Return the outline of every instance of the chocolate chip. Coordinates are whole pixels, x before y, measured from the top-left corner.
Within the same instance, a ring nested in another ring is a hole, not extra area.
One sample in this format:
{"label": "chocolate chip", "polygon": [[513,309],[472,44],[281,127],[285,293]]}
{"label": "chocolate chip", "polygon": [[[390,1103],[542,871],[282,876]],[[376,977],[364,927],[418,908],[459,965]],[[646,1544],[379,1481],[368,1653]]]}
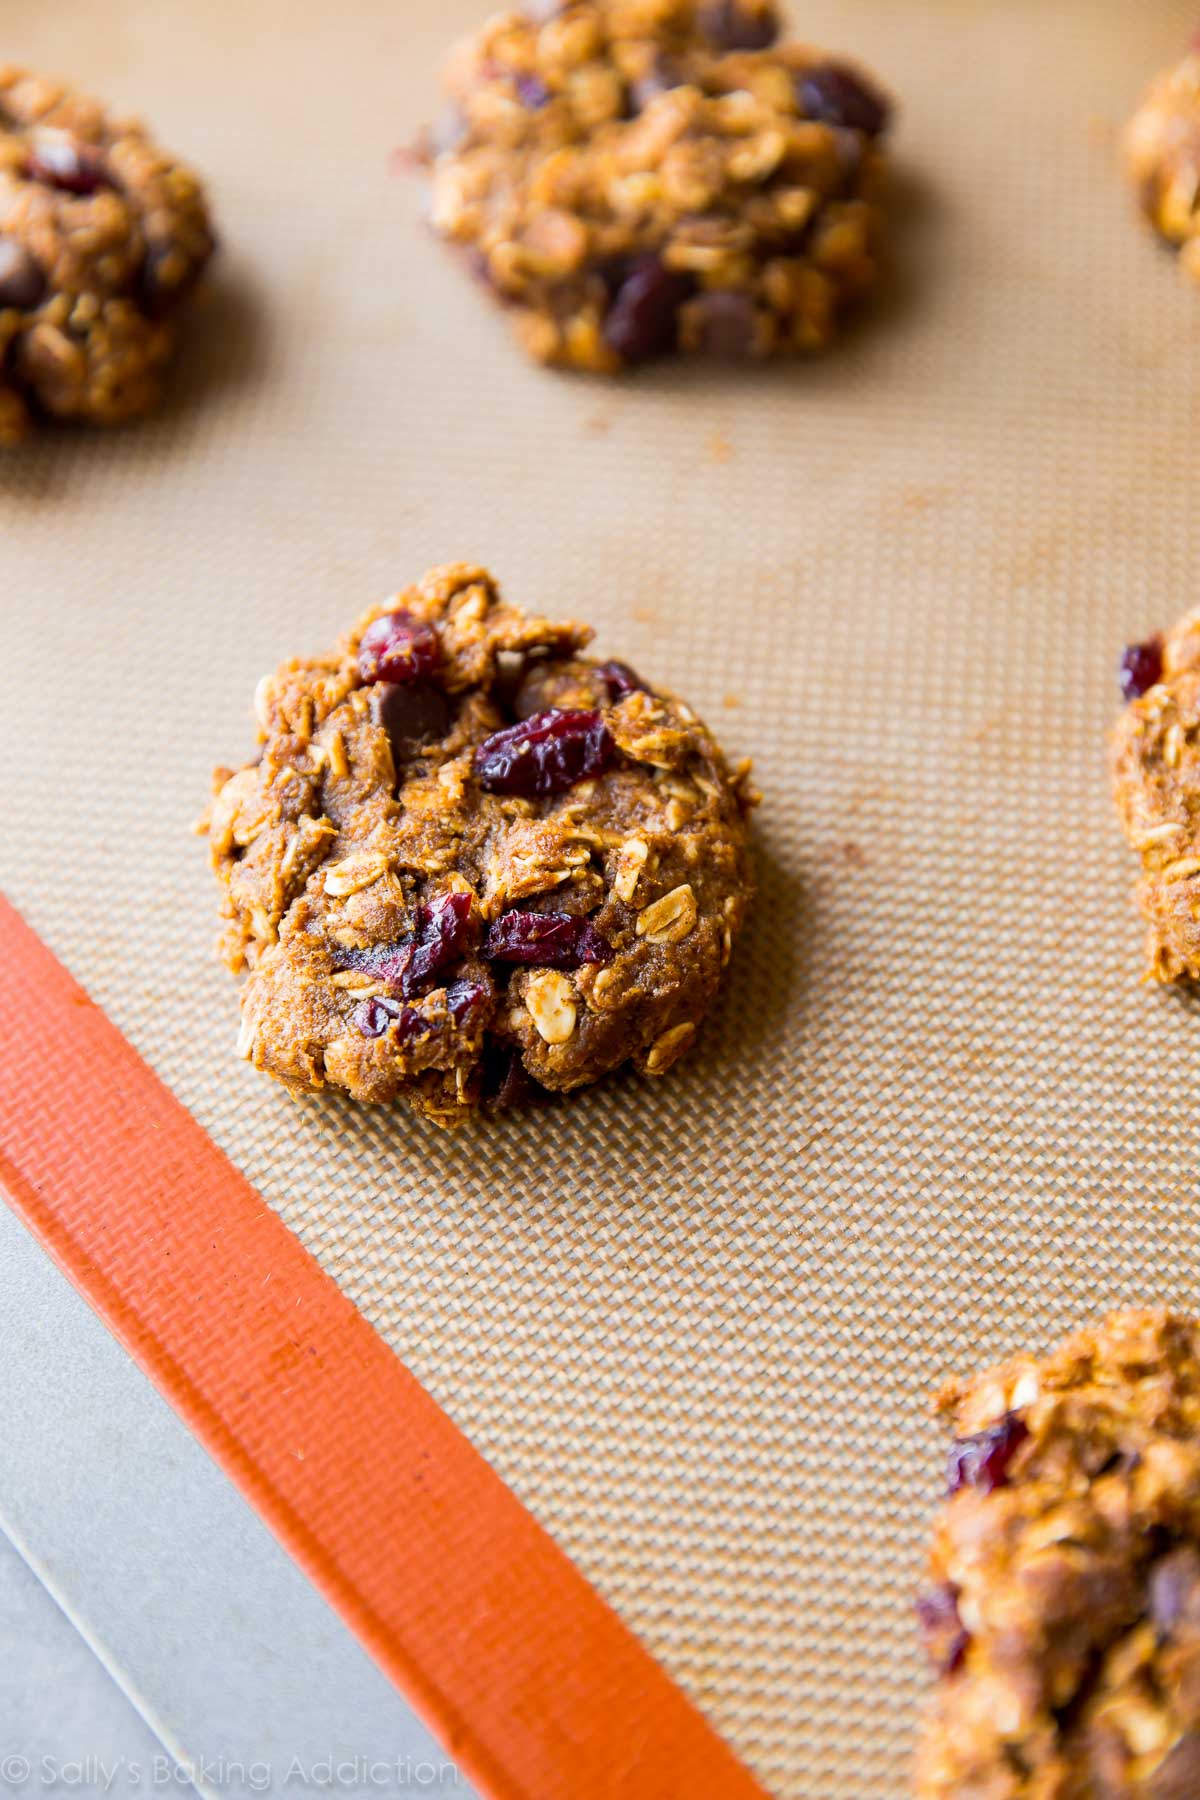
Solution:
{"label": "chocolate chip", "polygon": [[[497,653],[492,693],[493,700],[506,714],[513,715],[518,695],[526,672],[527,658],[522,652],[502,650]],[[529,710],[539,710],[538,705]]]}
{"label": "chocolate chip", "polygon": [[137,280],[138,298],[148,315],[155,318],[161,317],[169,308],[174,297],[168,280],[164,279],[171,267],[169,251],[164,246],[147,248]]}
{"label": "chocolate chip", "polygon": [[753,354],[757,339],[757,315],[753,300],[748,294],[729,290],[714,290],[699,296],[690,310],[697,335],[696,349],[714,358],[743,359]]}
{"label": "chocolate chip", "polygon": [[212,241],[201,256],[185,257],[178,248],[167,243],[152,244],[148,246],[138,278],[138,294],[144,310],[152,317],[159,318],[178,306],[196,286],[213,245]]}
{"label": "chocolate chip", "polygon": [[370,707],[372,720],[387,732],[395,760],[399,761],[409,754],[413,745],[442,738],[447,734],[451,720],[451,706],[446,696],[431,683],[420,681],[406,684],[379,683],[372,689]]}
{"label": "chocolate chip", "polygon": [[485,1047],[484,1062],[484,1094],[490,1106],[497,1111],[516,1110],[530,1105],[545,1096],[545,1091],[528,1074],[518,1052],[509,1047],[489,1042]]}
{"label": "chocolate chip", "polygon": [[37,263],[23,245],[10,237],[0,237],[0,309],[13,308],[23,311],[31,310],[39,305],[45,293],[45,279]]}

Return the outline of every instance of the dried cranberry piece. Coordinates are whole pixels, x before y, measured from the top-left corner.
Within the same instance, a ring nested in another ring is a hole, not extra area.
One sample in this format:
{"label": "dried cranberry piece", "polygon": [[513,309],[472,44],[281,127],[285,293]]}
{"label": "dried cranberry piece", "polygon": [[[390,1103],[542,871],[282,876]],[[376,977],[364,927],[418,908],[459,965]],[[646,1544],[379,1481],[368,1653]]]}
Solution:
{"label": "dried cranberry piece", "polygon": [[354,1009],[353,1022],[364,1037],[376,1038],[385,1034],[394,1021],[400,1018],[405,1009],[396,1001],[379,997],[373,997],[362,1002]]}
{"label": "dried cranberry piece", "polygon": [[25,159],[25,172],[28,177],[77,196],[89,196],[101,188],[113,186],[102,151],[65,134],[44,133],[35,143]]}
{"label": "dried cranberry piece", "polygon": [[384,997],[374,997],[363,1002],[354,1010],[353,1021],[365,1037],[373,1038],[385,1035],[394,1025],[396,1040],[402,1044],[429,1030],[429,1021],[418,1009]]}
{"label": "dried cranberry piece", "polygon": [[38,306],[44,297],[46,285],[44,276],[37,262],[25,248],[13,238],[0,237],[0,310],[7,308],[28,311]]}
{"label": "dried cranberry piece", "polygon": [[779,24],[772,6],[749,7],[744,0],[712,0],[701,9],[699,22],[704,33],[721,50],[759,50],[770,46],[778,36]]}
{"label": "dried cranberry piece", "polygon": [[622,662],[613,660],[598,666],[596,673],[605,683],[610,699],[614,704],[635,691],[650,692],[647,686],[630,666]]}
{"label": "dried cranberry piece", "polygon": [[571,970],[585,963],[604,963],[611,960],[615,952],[588,919],[560,912],[539,913],[514,909],[500,915],[490,927],[482,952],[487,959]]}
{"label": "dried cranberry piece", "polygon": [[649,257],[638,262],[619,284],[604,322],[603,332],[606,342],[627,363],[640,363],[668,353],[676,347],[678,310],[692,292],[692,282],[686,275],[667,269],[657,258]]}
{"label": "dried cranberry piece", "polygon": [[841,64],[826,63],[807,70],[797,78],[796,89],[801,108],[807,118],[821,123],[858,130],[871,137],[880,135],[889,123],[891,109],[889,101],[859,73]]}
{"label": "dried cranberry piece", "polygon": [[410,998],[447,965],[466,955],[472,946],[472,896],[455,890],[443,895],[429,904],[418,909],[416,937],[411,946],[409,961],[400,979],[401,993]]}
{"label": "dried cranberry piece", "polygon": [[1028,1436],[1028,1427],[1018,1414],[1009,1412],[993,1425],[952,1445],[947,1464],[947,1490],[950,1496],[967,1487],[988,1494],[1005,1484],[1011,1458]]}
{"label": "dried cranberry piece", "polygon": [[541,78],[533,74],[525,74],[518,77],[516,84],[517,94],[523,106],[533,111],[545,106],[551,99],[551,91]]}
{"label": "dried cranberry piece", "polygon": [[482,787],[488,792],[525,797],[546,796],[565,792],[578,781],[603,774],[615,755],[615,745],[598,712],[550,709],[490,735],[476,748],[475,765]]}
{"label": "dried cranberry piece", "polygon": [[915,1601],[915,1610],[919,1629],[927,1652],[941,1674],[950,1674],[960,1665],[969,1641],[958,1610],[958,1590],[950,1583],[942,1583],[919,1592]]}
{"label": "dried cranberry piece", "polygon": [[436,974],[471,951],[474,934],[472,896],[454,890],[417,909],[415,932],[396,943],[342,951],[340,965],[367,973],[396,990],[405,1000],[417,997]]}
{"label": "dried cranberry piece", "polygon": [[442,738],[447,734],[452,716],[450,703],[441,690],[426,681],[409,684],[380,683],[372,691],[370,706],[372,720],[387,732],[395,762],[401,762],[413,744]]}
{"label": "dried cranberry piece", "polygon": [[438,666],[440,647],[437,632],[432,626],[401,609],[376,618],[363,632],[358,653],[358,672],[364,682],[384,681],[399,684],[411,683],[432,676]]}
{"label": "dried cranberry piece", "polygon": [[430,1021],[418,1008],[405,1004],[399,1016],[396,1035],[399,1042],[408,1042],[417,1037],[428,1034],[431,1029]]}
{"label": "dried cranberry piece", "polygon": [[475,1019],[486,1007],[493,997],[493,990],[480,981],[464,978],[450,984],[446,991],[447,1008],[454,1023],[460,1025],[473,1023]]}
{"label": "dried cranberry piece", "polygon": [[1127,646],[1122,655],[1119,670],[1119,679],[1122,695],[1128,701],[1139,698],[1163,678],[1163,639],[1156,635],[1145,641]]}
{"label": "dried cranberry piece", "polygon": [[[354,1010],[353,1021],[364,1036],[373,1038],[381,1036],[394,1026],[397,1041],[403,1043],[428,1032],[432,1028],[429,1018],[416,1007],[383,997],[374,997],[363,1002]],[[490,991],[478,982],[464,980],[450,984],[447,990],[447,1008],[455,1024],[473,1023],[473,1016],[482,1010],[491,997]]]}

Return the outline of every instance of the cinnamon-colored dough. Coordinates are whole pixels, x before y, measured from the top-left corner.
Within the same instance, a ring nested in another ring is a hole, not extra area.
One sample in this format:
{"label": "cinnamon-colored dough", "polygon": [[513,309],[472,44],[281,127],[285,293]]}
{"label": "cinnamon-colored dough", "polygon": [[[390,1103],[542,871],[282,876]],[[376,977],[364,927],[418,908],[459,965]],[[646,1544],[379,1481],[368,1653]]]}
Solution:
{"label": "cinnamon-colored dough", "polygon": [[1200,978],[1200,609],[1182,618],[1162,641],[1162,678],[1126,707],[1114,734],[1114,788],[1117,805],[1128,839],[1141,858],[1138,903],[1149,924],[1147,944],[1149,977],[1161,982]]}
{"label": "cinnamon-colored dough", "polygon": [[1196,46],[1154,82],[1126,129],[1125,147],[1130,174],[1146,217],[1164,240],[1179,249],[1181,266],[1193,279],[1200,280],[1200,47]]}
{"label": "cinnamon-colored dough", "polygon": [[1125,1312],[1075,1335],[1045,1360],[1025,1355],[946,1390],[941,1403],[957,1434],[948,1496],[934,1525],[928,1586],[919,1603],[931,1652],[942,1674],[918,1754],[917,1800],[1194,1800],[1200,1793],[1200,1327],[1164,1312]]}
{"label": "cinnamon-colored dough", "polygon": [[[508,1100],[521,1077],[552,1090],[574,1090],[630,1059],[643,1074],[662,1075],[692,1044],[741,926],[750,894],[747,854],[748,764],[731,773],[712,736],[683,702],[641,686],[623,665],[599,664],[580,654],[588,629],[529,616],[503,603],[484,569],[451,564],[364,616],[333,653],[287,664],[259,685],[260,757],[237,772],[221,768],[206,823],[227,922],[221,949],[232,970],[249,972],[242,994],[242,1054],[296,1091],[334,1087],[368,1103],[405,1099],[440,1123],[453,1123],[493,1092]],[[491,791],[479,756],[495,733],[534,716],[557,723],[583,714],[590,745],[602,744],[606,767],[544,794]],[[372,621],[395,614],[419,631],[434,665],[422,678],[396,684],[363,675],[363,634]],[[515,963],[496,940],[529,934],[529,915],[550,915],[555,948]],[[453,953],[439,963],[437,920],[453,918]],[[438,965],[421,977],[417,950]]]}
{"label": "cinnamon-colored dough", "polygon": [[452,57],[446,73],[447,108],[423,146],[431,167],[431,217],[436,231],[466,251],[471,267],[511,312],[523,346],[538,360],[607,374],[673,351],[762,359],[822,348],[835,336],[847,311],[876,284],[883,233],[884,142],[891,102],[859,68],[800,43],[776,42],[780,22],[773,0],[565,0],[498,14]]}
{"label": "cinnamon-colored dough", "polygon": [[160,397],[163,371],[174,344],[173,315],[192,288],[212,251],[214,242],[202,189],[190,170],[159,150],[140,123],[108,114],[99,103],[70,89],[11,66],[0,65],[0,446],[18,443],[44,417],[113,425],[147,411]]}

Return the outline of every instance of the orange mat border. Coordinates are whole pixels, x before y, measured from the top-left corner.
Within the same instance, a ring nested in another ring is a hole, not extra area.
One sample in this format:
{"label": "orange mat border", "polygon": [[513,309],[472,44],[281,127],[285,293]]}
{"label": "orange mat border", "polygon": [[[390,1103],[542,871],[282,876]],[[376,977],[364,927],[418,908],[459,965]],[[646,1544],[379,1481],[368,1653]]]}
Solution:
{"label": "orange mat border", "polygon": [[12,1205],[425,1720],[467,1777],[495,1800],[764,1800],[763,1789],[307,1252],[0,894],[0,1180]]}

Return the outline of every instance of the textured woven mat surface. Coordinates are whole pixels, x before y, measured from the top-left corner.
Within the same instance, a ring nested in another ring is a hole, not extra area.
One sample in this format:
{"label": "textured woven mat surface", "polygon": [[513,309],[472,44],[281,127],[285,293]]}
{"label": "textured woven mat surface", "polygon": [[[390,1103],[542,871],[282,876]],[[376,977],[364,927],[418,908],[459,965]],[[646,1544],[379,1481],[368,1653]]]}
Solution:
{"label": "textured woven mat surface", "polygon": [[[424,114],[438,51],[482,6],[214,0],[202,7],[6,0],[3,51],[135,106],[209,176],[226,248],[164,414],[116,437],[58,436],[0,464],[0,731],[8,774],[0,814],[0,881],[44,937],[781,1798],[850,1800],[901,1794],[922,1681],[907,1610],[941,1455],[926,1396],[947,1371],[1033,1343],[1116,1301],[1195,1300],[1198,1011],[1138,986],[1141,940],[1103,766],[1118,647],[1194,602],[1200,523],[1194,492],[1200,301],[1134,224],[1114,167],[1116,129],[1148,75],[1184,41],[1192,7],[1122,0],[815,0],[797,21],[808,38],[863,56],[902,96],[895,291],[851,343],[819,364],[777,373],[662,371],[616,388],[526,368],[500,321],[420,226],[417,197],[386,157]],[[322,648],[364,604],[452,557],[486,560],[514,600],[592,620],[602,647],[685,693],[760,774],[760,904],[703,1047],[661,1086],[621,1082],[530,1120],[446,1136],[409,1119],[289,1099],[235,1060],[236,990],[211,957],[215,896],[190,822],[206,801],[209,766],[248,751],[254,681],[284,656]]]}

